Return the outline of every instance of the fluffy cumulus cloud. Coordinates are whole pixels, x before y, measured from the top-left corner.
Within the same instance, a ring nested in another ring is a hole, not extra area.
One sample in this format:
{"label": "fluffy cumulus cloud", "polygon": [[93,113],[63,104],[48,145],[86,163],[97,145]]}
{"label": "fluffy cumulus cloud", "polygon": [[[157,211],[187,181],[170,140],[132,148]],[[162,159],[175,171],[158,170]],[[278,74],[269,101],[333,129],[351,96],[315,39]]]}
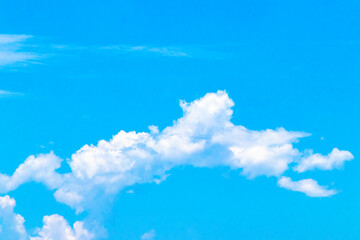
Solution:
{"label": "fluffy cumulus cloud", "polygon": [[24,219],[21,215],[17,214],[14,212],[14,208],[16,204],[15,200],[7,195],[2,197],[0,195],[0,239],[8,239],[23,240],[27,239],[27,236],[24,225]]}
{"label": "fluffy cumulus cloud", "polygon": [[[239,171],[248,178],[254,178],[260,176],[276,177],[280,187],[294,191],[302,192],[311,197],[329,197],[337,192],[320,185],[313,179],[305,179],[294,182],[283,174],[295,164],[295,171],[302,172],[316,168],[323,170],[328,170],[342,166],[344,160],[350,160],[354,157],[348,152],[335,149],[326,157],[306,151],[306,155],[294,147],[294,143],[310,134],[302,132],[288,131],[283,128],[258,131],[251,130],[231,122],[233,102],[225,91],[219,91],[215,93],[208,93],[203,97],[190,103],[181,100],[180,105],[183,111],[183,116],[161,131],[155,126],[149,126],[150,132],[129,132],[121,131],[108,141],[100,140],[97,145],[86,145],[73,154],[68,162],[71,169],[69,173],[60,174],[55,171],[61,166],[61,160],[53,153],[31,156],[22,164],[18,167],[12,176],[0,175],[0,191],[6,193],[29,181],[41,182],[54,191],[54,195],[57,201],[64,203],[79,212],[85,211],[90,212],[95,211],[103,201],[107,201],[124,188],[136,184],[155,182],[159,183],[166,179],[169,169],[181,165],[190,165],[196,167],[209,167],[224,166]],[[33,240],[46,239],[88,239],[97,237],[95,233],[88,230],[79,222],[70,227],[64,219],[57,215],[44,217],[44,226]],[[55,225],[60,226],[66,234],[56,238],[51,229]]]}
{"label": "fluffy cumulus cloud", "polygon": [[38,230],[38,236],[30,237],[30,240],[88,240],[93,239],[93,235],[87,230],[83,226],[83,222],[77,220],[74,224],[72,228],[65,219],[59,215],[55,214],[50,216],[45,216],[43,219],[43,228]]}
{"label": "fluffy cumulus cloud", "polygon": [[353,159],[355,157],[348,151],[340,150],[336,148],[334,148],[331,153],[330,153],[326,156],[316,153],[318,154],[310,154],[310,156],[303,158],[299,164],[295,167],[295,170],[299,172],[303,172],[309,170],[317,169],[324,170],[331,170],[335,168],[341,168],[343,165],[345,161],[349,161]]}
{"label": "fluffy cumulus cloud", "polygon": [[15,171],[12,176],[8,176],[0,173],[0,192],[5,193],[15,189],[24,183],[31,181],[39,182],[43,183],[51,188],[53,188],[60,185],[62,181],[62,176],[54,171],[58,169],[61,165],[62,160],[51,152],[52,153],[46,154],[40,154],[37,156],[29,156]]}
{"label": "fluffy cumulus cloud", "polygon": [[36,59],[38,57],[34,54],[29,52],[20,51],[23,46],[23,42],[32,37],[33,36],[25,35],[14,35],[0,34],[0,66],[5,65],[28,62],[28,61]]}

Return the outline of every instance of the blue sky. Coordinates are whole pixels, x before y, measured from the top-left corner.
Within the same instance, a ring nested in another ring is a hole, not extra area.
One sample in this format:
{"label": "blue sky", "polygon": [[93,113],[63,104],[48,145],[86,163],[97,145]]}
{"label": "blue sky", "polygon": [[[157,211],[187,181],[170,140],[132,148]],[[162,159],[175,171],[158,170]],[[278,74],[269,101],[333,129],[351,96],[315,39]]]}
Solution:
{"label": "blue sky", "polygon": [[64,240],[115,239],[182,239],[226,240],[237,239],[360,239],[360,182],[359,171],[360,101],[360,34],[358,30],[360,5],[358,1],[116,1],[6,1],[0,0],[0,186],[0,239]]}

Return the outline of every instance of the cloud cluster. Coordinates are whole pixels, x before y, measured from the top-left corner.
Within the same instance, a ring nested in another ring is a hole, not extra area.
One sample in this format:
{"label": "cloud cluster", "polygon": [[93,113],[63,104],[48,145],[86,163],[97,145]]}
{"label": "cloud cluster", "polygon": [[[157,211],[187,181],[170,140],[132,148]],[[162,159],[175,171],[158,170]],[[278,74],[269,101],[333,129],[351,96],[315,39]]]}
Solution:
{"label": "cloud cluster", "polygon": [[22,43],[28,39],[32,37],[33,36],[25,35],[16,35],[0,34],[0,66],[4,65],[8,65],[18,63],[22,63],[27,62],[27,61],[36,59],[37,57],[34,53],[21,51]]}
{"label": "cloud cluster", "polygon": [[44,216],[43,221],[43,227],[35,232],[36,236],[30,236],[26,231],[24,225],[25,220],[22,216],[14,212],[14,208],[16,204],[15,200],[7,195],[3,196],[5,197],[0,197],[0,239],[29,240],[89,240],[93,239],[94,235],[84,228],[84,223],[80,221],[74,223],[72,228],[65,219],[61,216],[56,214],[48,216]]}
{"label": "cloud cluster", "polygon": [[[12,176],[0,175],[0,191],[6,193],[29,181],[41,182],[55,191],[54,195],[57,201],[67,204],[78,212],[86,211],[91,212],[97,210],[102,201],[106,201],[126,187],[136,184],[164,181],[171,168],[182,165],[189,165],[197,167],[207,167],[226,166],[235,170],[239,169],[243,175],[251,179],[262,175],[279,178],[278,185],[283,188],[304,193],[311,197],[329,197],[337,192],[320,185],[313,179],[305,179],[298,181],[293,181],[283,174],[294,165],[293,170],[299,173],[316,168],[323,170],[328,170],[339,167],[346,161],[350,160],[354,157],[348,152],[335,149],[327,156],[311,153],[306,155],[292,145],[309,134],[302,132],[288,131],[282,128],[272,130],[254,131],[231,122],[233,102],[225,91],[219,91],[215,93],[208,93],[203,97],[190,103],[181,100],[180,105],[183,111],[183,116],[161,131],[155,126],[151,126],[149,132],[129,132],[121,131],[108,141],[100,140],[97,145],[86,145],[73,154],[68,162],[72,171],[61,175],[55,171],[61,166],[61,160],[53,153],[30,156],[16,170]],[[84,228],[82,224],[78,222],[72,229],[61,216],[54,215],[44,218],[44,226],[34,240],[47,239],[89,239],[95,235]],[[49,230],[54,224],[61,226],[68,233],[67,238],[45,238],[50,234]]]}

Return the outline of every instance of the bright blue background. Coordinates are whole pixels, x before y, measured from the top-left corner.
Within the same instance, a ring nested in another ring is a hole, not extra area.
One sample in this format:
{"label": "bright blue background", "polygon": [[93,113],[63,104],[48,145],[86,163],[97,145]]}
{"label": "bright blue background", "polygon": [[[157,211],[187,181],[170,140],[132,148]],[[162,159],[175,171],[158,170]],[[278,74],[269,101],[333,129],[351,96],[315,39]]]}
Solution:
{"label": "bright blue background", "polygon": [[[311,148],[326,155],[333,147],[351,151],[356,157],[341,171],[304,173],[300,177],[313,177],[323,184],[339,189],[340,193],[331,198],[317,199],[278,188],[275,179],[262,177],[250,181],[228,169],[195,169],[188,167],[173,169],[168,179],[160,185],[152,184],[133,186],[134,194],[120,193],[105,223],[111,239],[139,239],[144,232],[155,229],[157,239],[360,239],[360,165],[356,158],[359,154],[360,118],[360,30],[360,2],[356,1],[167,1],[120,1],[110,0],[106,1],[0,0],[0,33],[34,35],[33,39],[26,42],[25,49],[40,54],[39,64],[30,64],[24,67],[10,66],[0,69],[0,89],[22,92],[23,96],[0,98],[0,150],[1,172],[10,174],[28,155],[54,150],[56,154],[65,159],[83,145],[110,138],[120,130],[146,131],[148,125],[157,125],[162,129],[181,116],[180,99],[191,101],[209,92],[225,88],[235,103],[233,122],[257,130],[282,126],[289,130],[298,130],[312,133],[311,137],[302,140],[296,146],[302,149]],[[16,211],[25,217],[27,229],[41,225],[43,215],[57,213],[64,215],[71,223],[79,219],[67,206],[57,203],[43,186],[30,183],[9,194],[17,200]],[[101,50],[100,47],[113,45],[172,47],[187,53],[192,57],[173,57],[152,53],[126,53],[114,50]],[[55,49],[52,45],[67,45],[67,49]]]}

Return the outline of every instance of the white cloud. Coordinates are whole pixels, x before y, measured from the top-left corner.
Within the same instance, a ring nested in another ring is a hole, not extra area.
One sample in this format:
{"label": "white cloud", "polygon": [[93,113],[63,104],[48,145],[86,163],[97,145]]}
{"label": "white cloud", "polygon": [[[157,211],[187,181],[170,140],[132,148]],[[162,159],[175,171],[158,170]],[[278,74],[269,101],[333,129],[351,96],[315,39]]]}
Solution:
{"label": "white cloud", "polygon": [[21,51],[22,44],[20,44],[33,36],[25,35],[14,35],[0,34],[0,66],[4,65],[8,65],[17,63],[21,63],[28,62],[28,61],[36,59],[37,57],[34,53]]}
{"label": "white cloud", "polygon": [[153,229],[151,230],[150,231],[145,233],[141,236],[141,240],[153,240],[155,238],[156,234],[155,230]]}
{"label": "white cloud", "polygon": [[[312,166],[325,170],[340,166],[340,159],[350,158],[349,152],[337,150],[328,155],[328,159],[322,160],[320,164],[315,164],[306,157],[302,159],[303,154],[292,145],[310,134],[302,132],[287,131],[283,128],[272,130],[254,131],[231,122],[233,102],[225,91],[219,91],[215,93],[208,93],[203,97],[190,103],[181,100],[180,105],[183,110],[183,116],[161,131],[155,126],[150,126],[150,132],[129,132],[121,131],[108,141],[100,140],[97,145],[85,145],[72,155],[67,162],[72,170],[64,174],[57,173],[56,169],[60,168],[62,160],[53,153],[30,156],[16,170],[12,176],[0,174],[0,192],[6,193],[29,181],[41,182],[51,189],[55,190],[54,195],[57,201],[64,203],[75,209],[77,213],[84,211],[100,211],[98,206],[107,206],[110,199],[122,189],[137,184],[154,182],[159,183],[165,180],[171,168],[181,165],[189,165],[197,167],[209,167],[224,166],[241,170],[243,175],[252,178],[263,175],[279,177],[278,186],[294,191],[302,192],[311,197],[326,197],[335,194],[335,190],[329,190],[325,187],[319,186],[315,180],[306,179],[295,182],[286,177],[281,177],[291,164],[300,162],[300,166],[305,163],[308,170]],[[76,235],[75,225],[73,231],[60,217],[44,218],[43,237],[40,233],[37,239],[46,239],[47,227],[52,224],[52,220],[60,222],[71,234]],[[325,160],[332,163],[327,165],[323,164]]]}
{"label": "white cloud", "polygon": [[[159,183],[166,179],[167,171],[178,165],[188,165],[205,167],[226,166],[236,169],[241,169],[243,174],[251,178],[262,175],[279,177],[289,168],[289,164],[297,161],[302,155],[300,151],[293,147],[293,143],[310,134],[299,132],[291,132],[281,128],[274,130],[254,131],[238,125],[234,125],[231,121],[233,102],[223,90],[216,93],[210,93],[201,98],[190,103],[180,102],[184,115],[170,126],[160,132],[156,126],[150,126],[150,133],[142,132],[138,133],[121,131],[109,141],[102,140],[96,145],[86,145],[73,154],[69,162],[72,172],[65,174],[59,174],[55,171],[61,166],[61,160],[52,153],[29,157],[11,176],[1,175],[0,190],[5,193],[16,188],[23,183],[30,181],[42,182],[50,188],[56,190],[55,198],[80,212],[98,206],[95,200],[100,196],[106,197],[115,194],[125,187],[138,183],[154,182]],[[329,156],[338,156],[337,152],[344,153],[345,151],[334,150]]]}
{"label": "white cloud", "polygon": [[0,235],[0,239],[12,239],[23,240],[27,239],[27,235],[24,226],[24,219],[21,215],[17,214],[14,212],[14,208],[16,204],[15,200],[7,195],[3,197],[0,196],[0,230],[1,228]]}
{"label": "white cloud", "polygon": [[311,154],[305,158],[301,159],[300,163],[294,168],[297,172],[304,172],[310,170],[316,169],[327,170],[332,170],[335,168],[341,168],[343,165],[345,161],[349,161],[353,159],[355,157],[348,151],[340,150],[336,148],[334,148],[331,153],[330,153],[326,156],[316,153],[318,154]]}
{"label": "white cloud", "polygon": [[44,216],[43,221],[43,228],[39,229],[37,235],[39,236],[30,237],[30,240],[89,240],[94,238],[94,235],[84,228],[84,223],[80,221],[74,223],[72,228],[67,221],[60,215],[55,214],[48,216]]}
{"label": "white cloud", "polygon": [[304,193],[308,196],[313,197],[328,197],[333,195],[336,194],[336,190],[328,190],[326,186],[322,186],[318,185],[317,181],[316,181],[312,179],[305,179],[297,181],[292,181],[291,178],[287,177],[281,177],[278,181],[278,185],[283,188],[290,190]]}
{"label": "white cloud", "polygon": [[228,166],[234,169],[242,169],[242,173],[251,178],[262,175],[279,177],[289,168],[289,164],[297,161],[303,155],[300,151],[292,146],[301,138],[310,135],[302,132],[293,132],[280,128],[275,130],[253,131],[241,126],[234,125],[231,121],[233,102],[223,90],[216,93],[209,93],[202,98],[191,103],[179,102],[185,114],[170,126],[161,131],[152,125],[150,133],[142,132],[138,133],[121,131],[109,141],[101,140],[97,146],[91,145],[85,145],[72,156],[69,162],[72,172],[63,176],[62,183],[55,193],[56,199],[74,208],[79,212],[98,206],[94,199],[99,195],[106,196],[111,196],[126,187],[138,183],[154,182],[158,183],[166,179],[167,171],[178,165],[188,165],[205,167]]}

